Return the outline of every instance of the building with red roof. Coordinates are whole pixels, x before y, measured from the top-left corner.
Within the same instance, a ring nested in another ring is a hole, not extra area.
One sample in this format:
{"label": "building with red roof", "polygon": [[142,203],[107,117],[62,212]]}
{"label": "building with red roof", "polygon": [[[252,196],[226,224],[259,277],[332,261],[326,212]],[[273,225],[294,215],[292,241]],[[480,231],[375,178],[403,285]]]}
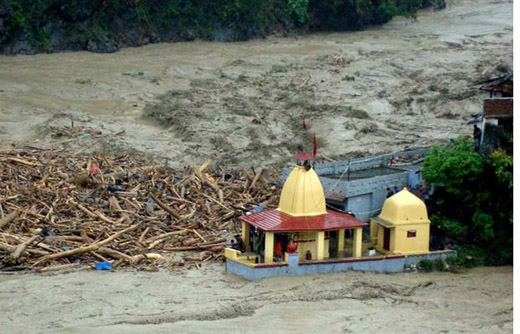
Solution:
{"label": "building with red roof", "polygon": [[[281,245],[283,253],[287,254],[297,250],[300,255],[300,261],[324,260],[330,258],[361,257],[362,243],[362,228],[369,225],[347,213],[326,208],[326,197],[320,179],[309,163],[312,158],[310,154],[302,153],[295,156],[298,162],[286,180],[282,189],[279,205],[276,209],[271,209],[242,216],[242,238],[245,243],[244,253],[249,255],[243,260],[247,262],[268,264],[275,261],[282,262],[286,259],[274,258],[273,250]],[[352,243],[348,250],[345,246],[345,234],[347,230],[352,232]],[[227,249],[226,256],[237,260],[239,254]]]}

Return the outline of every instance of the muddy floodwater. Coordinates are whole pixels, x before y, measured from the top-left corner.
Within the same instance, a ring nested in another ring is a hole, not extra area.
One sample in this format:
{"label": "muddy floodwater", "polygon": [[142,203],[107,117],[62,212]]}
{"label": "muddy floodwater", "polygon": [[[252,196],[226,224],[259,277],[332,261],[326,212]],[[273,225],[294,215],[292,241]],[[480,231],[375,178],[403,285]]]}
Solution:
{"label": "muddy floodwater", "polygon": [[468,333],[513,333],[513,267],[489,268],[477,268],[461,274],[443,273],[406,273],[389,275],[355,272],[299,277],[279,277],[251,283],[225,273],[222,266],[214,264],[199,270],[175,272],[98,272],[87,270],[59,274],[0,276],[0,317],[3,333],[276,333],[366,333],[377,332],[409,334]]}
{"label": "muddy floodwater", "polygon": [[[204,161],[209,157],[231,167],[257,166],[287,163],[292,154],[311,145],[313,132],[318,140],[318,155],[354,157],[443,143],[459,135],[471,135],[471,115],[481,113],[482,100],[475,92],[475,83],[508,72],[512,69],[513,1],[461,0],[449,1],[446,11],[420,11],[417,21],[399,17],[385,25],[358,32],[313,34],[293,37],[276,37],[237,43],[195,42],[150,45],[109,54],[81,52],[24,56],[0,56],[0,149],[33,147],[110,152],[133,150],[150,154],[175,167]],[[122,271],[102,272],[86,269],[67,273],[0,275],[0,333],[252,333],[261,330],[266,333],[513,333],[513,275],[511,267],[475,269],[462,273],[408,273],[389,275],[354,272],[302,277],[281,277],[250,283],[225,273],[223,264],[203,264],[201,269],[149,272]],[[304,134],[300,127],[304,119],[310,129]]]}
{"label": "muddy floodwater", "polygon": [[[419,13],[417,21],[399,17],[385,25],[358,32],[328,33],[231,43],[195,42],[150,45],[109,54],[81,52],[10,57],[0,56],[0,146],[7,147],[29,143],[38,147],[67,145],[116,151],[133,149],[163,158],[174,167],[205,161],[209,156],[233,167],[285,163],[296,152],[311,145],[312,132],[316,134],[319,154],[332,157],[343,155],[352,157],[374,153],[382,153],[445,142],[459,135],[470,135],[472,128],[466,123],[481,111],[481,100],[475,93],[475,82],[505,73],[512,68],[512,1],[462,0],[448,2],[448,9],[436,12],[428,9]],[[98,136],[55,139],[56,132],[71,125],[72,120],[75,126],[98,130]],[[302,133],[301,125],[304,118],[309,128],[308,133]]]}

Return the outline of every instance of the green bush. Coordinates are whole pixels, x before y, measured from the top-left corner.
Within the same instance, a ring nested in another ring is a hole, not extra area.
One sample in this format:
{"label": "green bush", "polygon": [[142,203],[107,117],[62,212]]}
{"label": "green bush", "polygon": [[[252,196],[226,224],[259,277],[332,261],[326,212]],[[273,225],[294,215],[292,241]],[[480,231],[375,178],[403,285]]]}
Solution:
{"label": "green bush", "polygon": [[474,152],[473,141],[458,139],[446,148],[436,147],[425,157],[423,175],[426,180],[435,185],[435,191],[433,195],[427,202],[429,212],[432,223],[432,234],[436,242],[433,246],[441,249],[447,243],[453,244],[461,259],[460,263],[465,266],[485,264],[492,265],[511,264],[513,259],[512,252],[513,247],[512,230],[513,217],[512,210],[513,206],[512,189],[512,157],[508,156],[502,152],[495,152],[488,157],[483,157]]}
{"label": "green bush", "polygon": [[422,260],[418,263],[418,267],[417,268],[421,271],[429,272],[433,270],[434,266],[434,261],[430,260]]}
{"label": "green bush", "polygon": [[296,16],[299,23],[304,23],[307,19],[309,3],[309,0],[288,0],[288,15],[294,15]]}
{"label": "green bush", "polygon": [[434,260],[433,267],[436,269],[434,270],[443,271],[447,271],[447,266],[446,262],[442,259],[438,259]]}

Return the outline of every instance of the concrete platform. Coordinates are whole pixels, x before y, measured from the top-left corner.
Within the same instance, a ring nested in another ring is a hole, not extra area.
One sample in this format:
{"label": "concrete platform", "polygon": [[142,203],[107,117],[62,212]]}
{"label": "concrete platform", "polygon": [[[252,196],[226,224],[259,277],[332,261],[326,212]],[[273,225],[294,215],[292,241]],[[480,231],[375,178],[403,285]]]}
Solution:
{"label": "concrete platform", "polygon": [[445,259],[448,257],[454,257],[457,255],[456,251],[449,250],[447,251],[439,251],[422,254],[406,255],[394,255],[374,257],[369,257],[353,259],[343,259],[319,261],[307,262],[299,263],[299,256],[297,253],[289,255],[289,259],[288,263],[283,263],[261,264],[255,267],[237,262],[230,259],[226,259],[226,271],[251,281],[274,276],[299,275],[319,274],[345,271],[349,270],[366,271],[384,273],[395,273],[405,271],[405,268],[412,265],[416,265],[423,260],[428,260]]}

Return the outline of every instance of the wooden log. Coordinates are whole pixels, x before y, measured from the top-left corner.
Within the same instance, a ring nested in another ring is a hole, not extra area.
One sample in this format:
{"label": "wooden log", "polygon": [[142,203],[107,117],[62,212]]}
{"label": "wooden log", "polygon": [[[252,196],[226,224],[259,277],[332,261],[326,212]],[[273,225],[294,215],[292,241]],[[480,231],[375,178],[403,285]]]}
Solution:
{"label": "wooden log", "polygon": [[199,238],[193,238],[188,240],[184,242],[183,241],[184,246],[190,246],[199,242],[200,242]]}
{"label": "wooden log", "polygon": [[226,246],[228,242],[222,242],[217,244],[199,245],[192,246],[178,247],[168,247],[170,248],[164,247],[163,250],[166,251],[173,251],[171,252],[178,251],[190,251],[199,250],[210,249],[217,246]]}
{"label": "wooden log", "polygon": [[146,227],[142,234],[141,235],[138,241],[140,242],[138,243],[143,243],[144,238],[150,229],[150,227]]}
{"label": "wooden log", "polygon": [[157,236],[155,236],[144,241],[146,243],[152,242],[158,240],[167,238],[174,235],[183,235],[187,233],[187,231],[181,230],[182,231],[177,231],[165,233]]}
{"label": "wooden log", "polygon": [[138,195],[138,193],[136,192],[118,191],[117,191],[113,193],[119,197],[137,197]]}
{"label": "wooden log", "polygon": [[261,176],[263,172],[263,168],[260,169],[260,170],[255,176],[250,186],[249,187],[249,191],[251,191],[254,187]]}
{"label": "wooden log", "polygon": [[86,246],[71,250],[53,254],[47,255],[40,258],[37,261],[33,266],[33,267],[48,261],[70,256],[84,253],[96,250],[101,247],[111,242],[123,234],[134,230],[141,225],[140,221],[139,223],[133,225],[125,229],[120,231],[105,239],[88,246]]}
{"label": "wooden log", "polygon": [[179,214],[178,214],[160,200],[157,196],[150,192],[149,194],[156,203],[156,204],[175,218],[180,220],[181,218]]}
{"label": "wooden log", "polygon": [[68,201],[74,206],[81,210],[91,217],[98,218],[105,222],[112,224],[116,224],[116,222],[110,219],[101,213],[95,213],[91,211],[81,204],[78,203],[71,199]]}
{"label": "wooden log", "polygon": [[132,222],[131,221],[130,217],[128,216],[124,210],[123,211],[116,197],[112,196],[109,199],[109,204],[113,211],[120,213],[124,221],[125,221],[128,223]]}
{"label": "wooden log", "polygon": [[209,165],[212,161],[212,159],[208,159],[208,160],[204,162],[200,167],[199,165],[198,171],[202,173]]}
{"label": "wooden log", "polygon": [[193,232],[200,238],[205,242],[207,242],[205,238],[196,230],[194,228]]}
{"label": "wooden log", "polygon": [[235,216],[235,212],[233,211],[231,211],[227,213],[221,217],[221,221],[225,221],[230,219]]}
{"label": "wooden log", "polygon": [[206,178],[202,172],[196,167],[192,165],[192,170],[197,177],[202,183],[207,185],[214,189],[214,190],[218,192],[219,188],[219,186]]}
{"label": "wooden log", "polygon": [[29,161],[18,158],[12,157],[8,157],[6,158],[0,158],[0,161],[4,162],[7,161],[16,162],[24,165],[33,167],[38,166],[40,166],[40,164],[31,162]]}
{"label": "wooden log", "polygon": [[11,258],[15,259],[15,260],[19,258],[26,248],[28,246],[41,237],[40,235],[35,235],[30,238],[17,246],[14,252],[11,253]]}
{"label": "wooden log", "polygon": [[69,263],[71,264],[58,265],[35,269],[39,272],[42,273],[48,272],[57,271],[68,269],[76,268],[80,266],[80,263]]}
{"label": "wooden log", "polygon": [[0,229],[1,229],[6,226],[10,223],[18,216],[20,211],[19,210],[15,210],[0,220]]}
{"label": "wooden log", "polygon": [[118,259],[122,259],[128,262],[131,262],[132,258],[133,257],[129,256],[128,255],[113,249],[106,247],[100,247],[97,251],[98,253],[110,256],[110,257]]}
{"label": "wooden log", "polygon": [[101,261],[105,261],[109,262],[110,261],[106,258],[102,256],[96,252],[95,251],[91,251],[90,253],[99,260]]}
{"label": "wooden log", "polygon": [[[54,241],[63,241],[82,242],[86,242],[84,238],[80,236],[48,236],[44,239],[47,241],[51,243]],[[81,233],[86,235],[86,233],[83,229],[81,232]],[[91,240],[93,239],[88,238]]]}
{"label": "wooden log", "polygon": [[[1,249],[10,253],[15,251],[16,250],[16,246],[14,246],[3,243],[0,242],[0,249]],[[27,252],[38,255],[43,256],[50,254],[48,252],[34,249],[28,249]]]}
{"label": "wooden log", "polygon": [[214,198],[203,193],[200,194],[205,197],[211,201],[217,204],[228,211],[234,211],[228,207]]}

